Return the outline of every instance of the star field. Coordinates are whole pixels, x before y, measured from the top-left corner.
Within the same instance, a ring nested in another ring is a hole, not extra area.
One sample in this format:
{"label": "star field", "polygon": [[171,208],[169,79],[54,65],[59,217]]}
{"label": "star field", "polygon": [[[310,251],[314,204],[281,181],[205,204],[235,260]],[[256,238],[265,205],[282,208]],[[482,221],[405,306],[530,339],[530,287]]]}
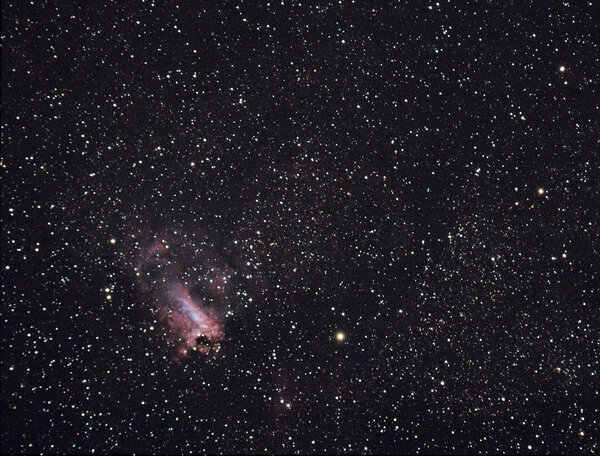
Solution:
{"label": "star field", "polygon": [[591,2],[421,2],[380,6],[367,2],[114,2],[4,1],[2,23],[2,171],[1,446],[2,453],[437,453],[595,453],[600,451],[600,317],[599,94],[600,44],[598,6]]}

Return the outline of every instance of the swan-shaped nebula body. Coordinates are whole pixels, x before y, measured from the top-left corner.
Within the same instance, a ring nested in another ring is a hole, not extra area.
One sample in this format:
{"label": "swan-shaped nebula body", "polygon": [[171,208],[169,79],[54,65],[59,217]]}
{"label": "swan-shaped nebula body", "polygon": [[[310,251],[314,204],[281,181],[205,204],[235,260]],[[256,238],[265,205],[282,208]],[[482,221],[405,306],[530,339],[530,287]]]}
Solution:
{"label": "swan-shaped nebula body", "polygon": [[139,240],[135,243],[133,264],[140,291],[152,302],[160,321],[164,322],[167,329],[169,343],[176,348],[179,356],[185,356],[193,350],[205,354],[214,354],[220,350],[220,343],[224,337],[224,318],[231,309],[233,300],[240,294],[233,292],[235,274],[206,241],[201,241],[191,236],[178,235],[174,234],[154,237],[144,243]]}
{"label": "swan-shaped nebula body", "polygon": [[223,329],[222,324],[214,313],[205,308],[200,301],[195,300],[191,297],[189,289],[184,285],[180,283],[173,283],[168,286],[167,300],[169,304],[167,319],[170,328],[177,333],[183,345],[179,350],[180,354],[186,354],[189,349],[197,349],[204,353],[207,353],[212,350],[218,350],[218,342],[223,339]]}

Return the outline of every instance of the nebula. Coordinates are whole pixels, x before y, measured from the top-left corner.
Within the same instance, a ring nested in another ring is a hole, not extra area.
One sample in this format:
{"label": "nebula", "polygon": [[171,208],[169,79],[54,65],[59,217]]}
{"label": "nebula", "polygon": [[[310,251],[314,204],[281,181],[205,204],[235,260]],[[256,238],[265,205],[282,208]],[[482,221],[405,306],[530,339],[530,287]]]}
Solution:
{"label": "nebula", "polygon": [[134,268],[139,290],[146,299],[142,302],[151,302],[159,321],[164,324],[169,344],[176,348],[178,356],[185,356],[194,351],[207,355],[218,353],[225,335],[224,322],[226,316],[232,308],[232,303],[240,293],[236,287],[235,272],[207,241],[175,232],[135,241],[129,253],[130,263]]}
{"label": "nebula", "polygon": [[173,283],[168,286],[168,305],[166,319],[170,328],[177,333],[181,342],[178,353],[185,355],[191,349],[196,349],[206,354],[213,350],[218,351],[219,347],[218,342],[223,339],[223,327],[217,316],[203,305],[201,301],[192,299],[189,289],[181,283]]}

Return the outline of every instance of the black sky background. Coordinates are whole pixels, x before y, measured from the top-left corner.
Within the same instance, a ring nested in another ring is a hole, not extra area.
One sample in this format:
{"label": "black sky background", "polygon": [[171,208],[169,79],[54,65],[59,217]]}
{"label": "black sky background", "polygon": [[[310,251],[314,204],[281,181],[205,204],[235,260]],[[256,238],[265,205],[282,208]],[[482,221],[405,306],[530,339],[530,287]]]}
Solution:
{"label": "black sky background", "polygon": [[[434,2],[375,5],[369,2],[195,2],[184,4],[145,1],[100,3],[3,1],[2,8],[2,452],[417,453],[592,453],[598,450],[598,255],[599,21],[594,2]],[[226,296],[236,309],[224,322],[225,336],[219,355],[177,358],[148,296],[140,292],[132,265],[140,250],[166,235],[187,239],[177,266],[194,271],[192,249],[235,271],[235,288]]]}

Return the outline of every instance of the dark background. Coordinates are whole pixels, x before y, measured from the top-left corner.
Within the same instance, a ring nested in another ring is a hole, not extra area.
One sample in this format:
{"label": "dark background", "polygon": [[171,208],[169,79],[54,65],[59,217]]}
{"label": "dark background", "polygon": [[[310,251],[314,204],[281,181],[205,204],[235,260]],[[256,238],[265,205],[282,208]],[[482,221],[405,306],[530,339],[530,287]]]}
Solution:
{"label": "dark background", "polygon": [[[586,453],[598,452],[599,194],[599,19],[594,2],[401,2],[383,7],[367,2],[151,2],[52,2],[2,1],[2,452],[263,452]],[[203,234],[215,254],[244,278],[247,296],[240,298],[234,316],[225,320],[226,336],[220,356],[174,358],[148,304],[138,290],[128,260],[137,253],[133,238],[158,236],[166,230]]]}

